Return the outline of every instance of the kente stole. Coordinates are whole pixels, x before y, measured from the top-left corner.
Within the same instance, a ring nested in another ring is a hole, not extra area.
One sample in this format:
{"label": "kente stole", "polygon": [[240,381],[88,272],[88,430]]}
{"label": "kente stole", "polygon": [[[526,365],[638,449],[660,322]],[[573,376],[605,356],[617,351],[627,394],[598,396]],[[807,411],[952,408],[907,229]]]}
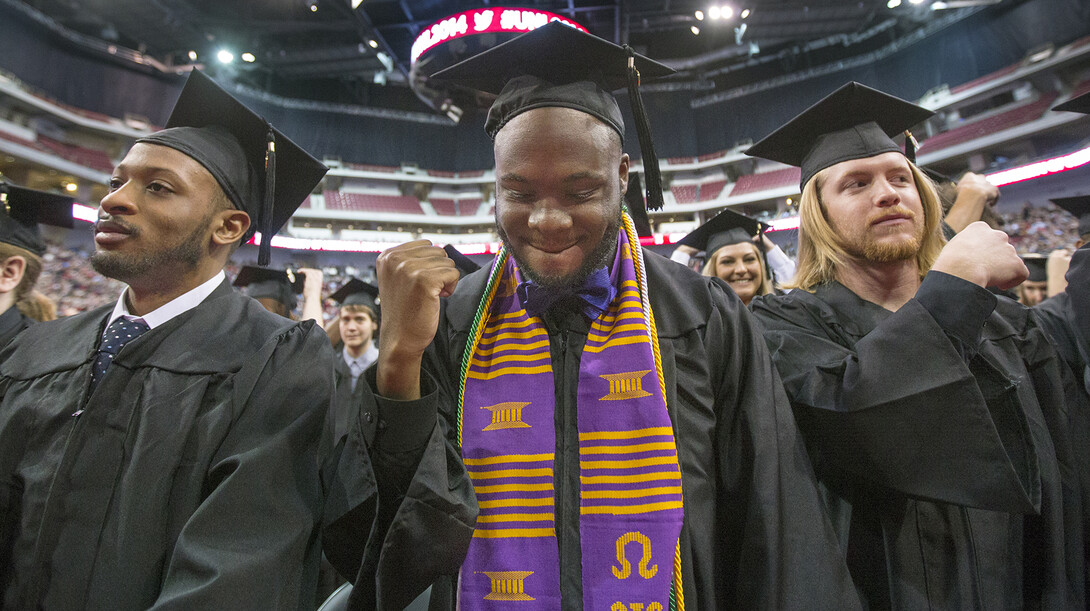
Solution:
{"label": "kente stole", "polygon": [[[655,325],[646,290],[646,271],[631,220],[626,213],[610,278],[618,292],[607,310],[593,322],[581,357],[577,393],[577,413],[580,460],[580,535],[584,610],[659,611],[684,608],[680,569],[679,537],[683,518],[681,479],[673,432],[665,401],[665,390]],[[559,555],[554,526],[555,391],[548,334],[539,317],[528,317],[514,291],[522,278],[514,259],[502,248],[496,259],[468,341],[462,367],[458,433],[463,459],[473,483],[480,511],[470,547],[459,577],[458,609],[560,609],[561,603]]]}

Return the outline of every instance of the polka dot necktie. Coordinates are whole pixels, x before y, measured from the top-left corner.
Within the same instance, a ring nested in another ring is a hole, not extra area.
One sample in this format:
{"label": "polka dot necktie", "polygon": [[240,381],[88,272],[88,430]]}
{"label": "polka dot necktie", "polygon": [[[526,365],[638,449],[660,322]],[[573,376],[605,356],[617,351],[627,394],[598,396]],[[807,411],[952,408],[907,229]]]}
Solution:
{"label": "polka dot necktie", "polygon": [[141,320],[128,320],[123,316],[118,318],[108,326],[96,353],[92,369],[90,390],[89,394],[94,391],[114,358],[125,344],[140,336],[149,329],[148,325]]}

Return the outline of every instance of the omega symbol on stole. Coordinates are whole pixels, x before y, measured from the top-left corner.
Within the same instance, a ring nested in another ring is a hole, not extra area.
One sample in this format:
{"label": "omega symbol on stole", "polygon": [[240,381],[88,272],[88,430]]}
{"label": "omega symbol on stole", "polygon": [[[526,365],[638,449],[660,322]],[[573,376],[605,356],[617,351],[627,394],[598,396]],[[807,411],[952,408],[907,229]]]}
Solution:
{"label": "omega symbol on stole", "polygon": [[[638,574],[645,579],[651,579],[657,574],[658,565],[650,565],[652,556],[651,543],[648,537],[639,532],[629,532],[618,538],[616,542],[616,549],[619,566],[611,567],[614,576],[621,580],[629,578],[632,573],[632,565],[626,556],[626,546],[630,543],[635,542],[640,544],[641,556],[638,563]],[[610,611],[663,611],[662,603],[652,602],[648,604],[633,602],[627,604],[617,601],[610,607]]]}

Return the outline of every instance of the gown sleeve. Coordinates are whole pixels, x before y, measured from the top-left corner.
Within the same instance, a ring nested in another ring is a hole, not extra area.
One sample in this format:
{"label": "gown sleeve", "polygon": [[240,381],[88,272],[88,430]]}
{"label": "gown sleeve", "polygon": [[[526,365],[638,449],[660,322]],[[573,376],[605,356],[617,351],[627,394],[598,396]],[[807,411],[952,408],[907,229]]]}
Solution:
{"label": "gown sleeve", "polygon": [[1073,256],[1066,277],[1068,284],[1066,291],[1069,295],[1073,317],[1074,335],[1085,367],[1083,373],[1083,384],[1088,394],[1090,394],[1090,243],[1077,249]]}
{"label": "gown sleeve", "polygon": [[[457,575],[468,549],[478,512],[472,485],[461,459],[447,414],[453,412],[451,385],[442,358],[435,353],[442,350],[437,341],[427,351],[421,378],[421,398],[413,401],[396,401],[376,395],[376,367],[370,367],[359,381],[367,384],[373,397],[378,420],[374,444],[368,448],[361,423],[362,413],[352,414],[337,479],[365,478],[359,489],[367,487],[367,478],[373,474],[373,495],[363,503],[333,518],[324,535],[327,557],[343,575],[355,576],[349,609],[402,609],[441,576]],[[366,495],[362,492],[355,495],[362,500]],[[436,337],[443,337],[442,325]]]}
{"label": "gown sleeve", "polygon": [[822,301],[808,293],[755,300],[753,310],[765,328],[765,339],[780,373],[819,473],[833,473],[854,485],[885,487],[918,498],[1007,512],[1033,513],[1039,504],[1036,481],[1040,477],[1032,446],[1023,433],[1028,424],[1007,379],[993,364],[974,358],[985,323],[996,304],[996,298],[976,285],[937,271],[927,275],[915,297],[856,341],[846,336],[838,319]]}
{"label": "gown sleeve", "polygon": [[815,476],[787,397],[764,342],[758,324],[735,296],[723,293],[706,329],[708,338],[721,338],[708,354],[721,353],[721,366],[713,367],[716,412],[719,419],[715,439],[720,492],[717,507],[719,523],[727,525],[717,552],[726,566],[724,584],[730,590],[722,599],[724,608],[793,609],[856,609],[861,607],[818,490]]}
{"label": "gown sleeve", "polygon": [[[207,470],[203,501],[184,525],[168,560],[163,585],[153,609],[227,609],[248,608],[279,609],[305,608],[313,604],[319,549],[316,536],[322,508],[322,493],[317,471],[318,446],[332,395],[332,353],[328,342],[312,324],[304,322],[267,344],[236,373],[231,391],[232,418],[222,426],[229,427]],[[330,363],[326,377],[299,363]]]}

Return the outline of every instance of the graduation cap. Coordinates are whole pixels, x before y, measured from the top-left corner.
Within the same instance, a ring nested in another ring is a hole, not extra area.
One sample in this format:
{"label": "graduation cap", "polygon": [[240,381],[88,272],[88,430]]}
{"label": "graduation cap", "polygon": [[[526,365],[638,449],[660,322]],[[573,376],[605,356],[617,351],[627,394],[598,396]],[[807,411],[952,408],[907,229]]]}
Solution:
{"label": "graduation cap", "polygon": [[767,224],[761,222],[728,209],[724,210],[679,240],[676,244],[689,246],[700,251],[705,251],[705,260],[710,260],[715,252],[721,248],[729,245],[746,242],[753,243],[753,238],[762,234],[768,228]]}
{"label": "graduation cap", "polygon": [[451,244],[447,244],[443,248],[449,258],[453,261],[463,277],[480,269],[481,266],[459,251]]}
{"label": "graduation cap", "polygon": [[263,266],[269,263],[271,238],[278,231],[327,172],[326,167],[199,71],[193,69],[167,123],[168,128],[136,141],[173,148],[194,159],[210,172],[235,207],[248,213],[253,221],[244,241],[259,230],[262,234],[258,263]]}
{"label": "graduation cap", "polygon": [[0,181],[0,241],[26,250],[40,256],[45,252],[46,246],[41,237],[38,226],[41,223],[69,228],[73,227],[72,207],[73,201],[72,197],[19,187]]}
{"label": "graduation cap", "polygon": [[378,316],[380,299],[378,287],[355,278],[351,278],[337,291],[328,297],[343,306],[356,305],[365,306],[371,309]]}
{"label": "graduation cap", "polygon": [[802,167],[800,189],[819,171],[845,161],[866,158],[893,151],[904,152],[891,138],[932,116],[935,112],[855,82],[850,82],[830,94],[748,149],[745,154]]}
{"label": "graduation cap", "polygon": [[489,111],[485,127],[491,139],[513,118],[528,110],[545,107],[566,107],[590,114],[616,131],[623,140],[625,132],[623,118],[618,104],[611,92],[627,86],[635,120],[647,182],[647,207],[654,210],[662,208],[662,188],[658,165],[639,89],[640,79],[651,79],[673,74],[673,69],[635,53],[628,46],[622,47],[559,22],[554,21],[438,72],[432,77],[497,95]]}
{"label": "graduation cap", "polygon": [[1053,199],[1050,201],[1058,206],[1073,215],[1078,219],[1078,231],[1080,236],[1084,236],[1090,233],[1090,195],[1082,196]]}
{"label": "graduation cap", "polygon": [[1047,275],[1047,257],[1041,254],[1033,253],[1021,255],[1022,260],[1026,264],[1029,274],[1027,281],[1034,282],[1046,282],[1048,278]]}
{"label": "graduation cap", "polygon": [[297,304],[297,295],[302,293],[306,278],[301,274],[295,274],[290,270],[284,271],[255,266],[245,266],[240,271],[233,284],[237,287],[247,287],[248,296],[255,299],[273,299],[286,306],[289,311],[294,310]]}
{"label": "graduation cap", "polygon": [[1054,107],[1052,111],[1065,111],[1086,114],[1090,114],[1090,92],[1072,98],[1065,102]]}

